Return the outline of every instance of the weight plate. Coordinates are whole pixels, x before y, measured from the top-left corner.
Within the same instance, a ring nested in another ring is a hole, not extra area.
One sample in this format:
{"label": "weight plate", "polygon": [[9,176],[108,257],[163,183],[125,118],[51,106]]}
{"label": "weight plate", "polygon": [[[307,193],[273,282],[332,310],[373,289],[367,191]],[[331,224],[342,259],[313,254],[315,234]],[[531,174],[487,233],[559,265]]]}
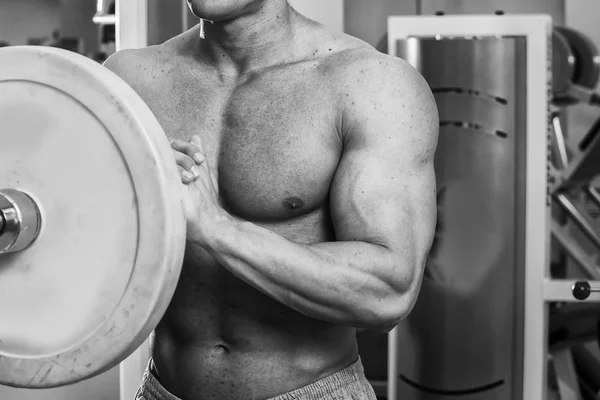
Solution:
{"label": "weight plate", "polygon": [[181,186],[169,143],[160,125],[145,103],[128,85],[106,68],[78,54],[48,47],[11,47],[0,50],[0,189],[16,189],[30,196],[38,205],[42,220],[39,237],[22,252],[0,254],[0,384],[21,387],[52,387],[76,382],[112,368],[136,349],[148,336],[162,317],[174,292],[181,268],[185,243],[185,222],[181,207]]}
{"label": "weight plate", "polygon": [[582,33],[574,29],[562,26],[554,28],[558,31],[566,38],[576,59],[573,79],[573,83],[590,89],[594,89],[598,83],[600,75],[600,57],[596,46],[592,40]]}
{"label": "weight plate", "polygon": [[[600,77],[600,57],[597,49],[594,43],[584,34],[574,29],[563,26],[558,26],[553,29],[567,40],[572,56],[573,54],[575,60],[571,82],[574,84],[590,89],[595,89]],[[565,105],[574,104],[579,101],[569,96],[559,98],[558,105]]]}
{"label": "weight plate", "polygon": [[572,81],[574,71],[575,59],[567,40],[560,32],[555,29],[552,35],[552,67],[553,89],[553,101],[561,104],[564,103],[569,103],[574,100],[569,97],[567,93]]}

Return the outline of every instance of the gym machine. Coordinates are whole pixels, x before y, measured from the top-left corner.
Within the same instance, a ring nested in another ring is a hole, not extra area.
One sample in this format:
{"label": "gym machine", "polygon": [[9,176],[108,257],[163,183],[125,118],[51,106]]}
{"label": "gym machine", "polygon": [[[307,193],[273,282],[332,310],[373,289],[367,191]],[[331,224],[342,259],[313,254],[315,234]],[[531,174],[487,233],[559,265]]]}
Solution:
{"label": "gym machine", "polygon": [[[599,248],[600,239],[582,201],[600,206],[600,197],[591,182],[600,170],[594,163],[600,150],[598,121],[575,150],[567,149],[560,125],[562,107],[579,103],[597,104],[598,95],[593,91],[598,79],[598,57],[594,46],[584,36],[569,28],[553,27],[549,16],[534,15],[390,17],[388,28],[388,53],[405,59],[421,72],[432,88],[440,111],[440,139],[435,161],[438,182],[439,234],[429,260],[419,299],[412,313],[388,337],[388,381],[373,382],[378,395],[393,399],[438,399],[456,397],[474,399],[552,399],[555,391],[561,400],[582,398],[580,393],[597,391],[599,387],[598,362],[581,342],[595,338],[598,309],[594,304],[574,305],[570,303],[600,301],[595,289],[600,288],[598,262],[583,249],[574,229]],[[557,250],[573,260],[589,282],[551,270],[551,250]],[[365,368],[368,373],[368,354],[364,354]]]}

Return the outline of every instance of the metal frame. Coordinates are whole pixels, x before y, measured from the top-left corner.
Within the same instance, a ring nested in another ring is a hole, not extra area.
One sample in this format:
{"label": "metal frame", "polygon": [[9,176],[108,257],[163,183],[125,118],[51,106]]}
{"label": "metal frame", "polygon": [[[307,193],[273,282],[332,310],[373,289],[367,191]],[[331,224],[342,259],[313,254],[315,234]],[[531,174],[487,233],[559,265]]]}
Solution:
{"label": "metal frame", "polygon": [[134,49],[148,46],[148,0],[116,0],[116,47],[117,51],[125,49]]}
{"label": "metal frame", "polygon": [[570,349],[564,349],[554,354],[553,358],[561,400],[580,400],[580,388],[578,382],[577,374],[575,370],[573,356]]}
{"label": "metal frame", "polygon": [[[526,56],[527,65],[526,80],[528,89],[526,102],[527,114],[526,132],[525,209],[525,280],[524,323],[523,400],[541,400],[545,398],[546,382],[547,322],[547,291],[557,286],[547,286],[549,274],[550,213],[547,191],[547,149],[550,93],[549,86],[551,75],[548,66],[552,20],[548,15],[509,15],[500,16],[478,15],[454,15],[445,17],[429,16],[390,17],[388,21],[388,47],[390,55],[396,56],[396,44],[398,40],[419,37],[452,36],[457,37],[500,36],[524,37],[527,43]],[[398,400],[398,358],[396,330],[389,333],[388,358],[389,371],[388,380],[388,400]],[[418,68],[415,58],[406,60]],[[558,286],[566,298],[566,287]]]}
{"label": "metal frame", "polygon": [[[148,44],[148,0],[116,0],[115,6],[116,10],[116,50],[133,49],[146,47]],[[119,364],[119,380],[120,400],[129,400],[133,399],[139,387],[150,356],[148,342],[141,346],[132,354]]]}
{"label": "metal frame", "polygon": [[150,357],[149,342],[147,341],[119,365],[119,383],[120,400],[130,400],[134,399],[136,393],[142,381],[143,375],[148,364]]}
{"label": "metal frame", "polygon": [[190,27],[189,20],[189,9],[187,0],[181,0],[181,7],[182,27],[182,32],[183,32],[187,31]]}

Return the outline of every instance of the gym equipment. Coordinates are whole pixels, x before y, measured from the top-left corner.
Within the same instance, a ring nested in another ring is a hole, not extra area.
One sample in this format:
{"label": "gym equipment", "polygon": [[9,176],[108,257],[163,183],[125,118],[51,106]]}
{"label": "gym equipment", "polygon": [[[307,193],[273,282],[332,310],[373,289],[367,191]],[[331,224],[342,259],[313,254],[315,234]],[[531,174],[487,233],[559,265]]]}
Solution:
{"label": "gym equipment", "polygon": [[[596,256],[585,249],[573,235],[574,229],[587,239],[588,244],[600,252],[600,235],[587,210],[586,203],[600,207],[600,195],[592,185],[592,181],[598,174],[599,170],[596,158],[600,149],[599,133],[600,121],[596,121],[577,147],[571,151],[572,157],[567,156],[564,139],[558,116],[554,115],[550,151],[555,155],[553,164],[549,165],[550,181],[549,191],[553,201],[560,209],[561,213],[555,215],[551,225],[551,232],[555,243],[579,268],[583,277],[597,282],[600,278],[600,270]],[[551,365],[548,384],[548,394],[561,399],[591,399],[596,397],[600,388],[600,376],[597,371],[600,365],[585,343],[597,339],[600,308],[597,304],[552,303],[549,322],[549,350]],[[573,298],[579,301],[588,300],[593,293],[600,292],[587,281],[573,282],[571,290]]]}
{"label": "gym equipment", "polygon": [[141,98],[120,78],[95,62],[77,54],[48,47],[11,47],[0,50],[0,208],[0,384],[21,387],[51,387],[76,382],[103,372],[119,363],[139,346],[157,325],[173,295],[181,268],[185,243],[185,222],[181,206],[181,185],[170,145],[159,123]]}
{"label": "gym equipment", "polygon": [[589,282],[585,281],[579,281],[574,284],[573,289],[573,296],[578,300],[585,300],[589,297],[592,292],[600,292],[600,289],[591,288]]}
{"label": "gym equipment", "polygon": [[550,42],[552,27],[549,17],[536,15],[445,15],[389,18],[387,47],[390,55],[402,57],[421,72],[435,96],[440,116],[440,136],[435,159],[438,191],[445,190],[441,208],[443,231],[439,236],[433,256],[428,259],[429,274],[423,280],[419,297],[411,313],[396,329],[397,345],[389,341],[392,368],[388,368],[387,398],[391,400],[407,398],[418,400],[461,398],[493,400],[515,399],[541,400],[545,391],[545,306],[542,282],[549,255],[546,251],[549,238],[547,183],[547,135],[551,77]]}
{"label": "gym equipment", "polygon": [[558,106],[567,106],[582,102],[593,105],[600,106],[600,95],[595,90],[600,74],[600,56],[595,45],[589,38],[578,31],[564,26],[556,26],[553,30],[552,38],[553,50],[553,103]]}
{"label": "gym equipment", "polygon": [[[440,111],[440,142],[436,155],[438,188],[446,190],[447,203],[453,190],[462,191],[464,203],[456,201],[444,205],[444,216],[459,214],[462,218],[443,222],[445,231],[429,264],[417,304],[410,315],[395,330],[396,343],[390,341],[388,357],[393,358],[386,386],[388,398],[433,399],[464,396],[473,399],[550,399],[549,386],[556,385],[563,400],[600,386],[600,377],[590,374],[594,365],[579,343],[595,339],[598,307],[578,308],[564,305],[586,296],[588,302],[599,301],[600,271],[596,257],[583,249],[570,230],[575,228],[595,246],[600,246],[600,237],[581,202],[583,197],[600,206],[600,195],[591,185],[591,179],[598,175],[600,121],[595,124],[578,149],[569,152],[560,127],[560,116],[540,90],[555,91],[556,105],[563,106],[579,102],[596,103],[597,94],[592,90],[598,80],[595,47],[567,28],[556,29],[537,16],[452,16],[436,17],[394,17],[389,20],[387,49],[391,55],[399,55],[419,70],[432,88]],[[554,242],[579,266],[585,282],[559,278],[550,274],[550,232]],[[485,245],[493,242],[503,246],[502,256],[478,258],[480,253],[493,255]],[[484,206],[473,207],[475,199],[466,199],[465,193],[474,193]],[[527,201],[543,196],[543,204],[527,208]],[[549,206],[554,205],[563,218],[552,218]],[[552,38],[556,52],[551,54],[546,38]],[[527,71],[545,76],[542,84]],[[530,145],[535,141],[544,149],[539,153]],[[547,372],[553,372],[557,382],[550,382]],[[532,176],[540,168],[545,169],[544,175]],[[513,157],[511,165],[505,164],[505,157]],[[555,81],[545,69],[555,72]],[[462,252],[456,241],[464,241]],[[471,224],[482,230],[474,233]]]}
{"label": "gym equipment", "polygon": [[[552,33],[552,78],[553,104],[559,107],[565,107],[582,102],[587,104],[600,106],[600,94],[595,89],[600,78],[600,55],[594,43],[586,36],[580,32],[571,28],[563,26],[554,26]],[[388,34],[386,33],[379,41],[376,47],[377,51],[388,53]]]}
{"label": "gym equipment", "polygon": [[93,18],[93,22],[100,25],[110,25],[116,23],[115,6],[116,0],[96,0],[96,12]]}
{"label": "gym equipment", "polygon": [[555,303],[550,311],[549,335],[548,342],[550,366],[548,378],[548,394],[547,399],[558,399],[562,400],[573,399],[596,399],[600,389],[600,364],[593,352],[593,347],[597,347],[597,327],[600,320],[600,306],[592,303]]}

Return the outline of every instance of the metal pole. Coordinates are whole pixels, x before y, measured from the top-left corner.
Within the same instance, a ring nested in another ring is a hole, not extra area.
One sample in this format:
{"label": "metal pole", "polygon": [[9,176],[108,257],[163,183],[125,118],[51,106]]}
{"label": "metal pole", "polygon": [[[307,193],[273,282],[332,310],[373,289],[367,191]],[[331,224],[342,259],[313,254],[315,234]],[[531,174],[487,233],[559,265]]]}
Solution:
{"label": "metal pole", "polygon": [[[148,0],[116,0],[116,50],[144,48],[148,45]],[[120,400],[129,400],[133,399],[141,382],[145,368],[149,359],[148,342],[144,342],[139,348],[119,365],[119,380]]]}
{"label": "metal pole", "polygon": [[146,47],[148,44],[148,4],[147,0],[116,0],[116,47],[117,51],[125,49],[133,49]]}
{"label": "metal pole", "polygon": [[189,28],[189,22],[188,15],[189,11],[188,6],[188,1],[186,0],[181,0],[182,8],[181,7],[182,27],[182,32],[186,32]]}
{"label": "metal pole", "polygon": [[390,400],[398,400],[398,345],[397,326],[393,330],[388,333],[388,366],[387,399]]}

